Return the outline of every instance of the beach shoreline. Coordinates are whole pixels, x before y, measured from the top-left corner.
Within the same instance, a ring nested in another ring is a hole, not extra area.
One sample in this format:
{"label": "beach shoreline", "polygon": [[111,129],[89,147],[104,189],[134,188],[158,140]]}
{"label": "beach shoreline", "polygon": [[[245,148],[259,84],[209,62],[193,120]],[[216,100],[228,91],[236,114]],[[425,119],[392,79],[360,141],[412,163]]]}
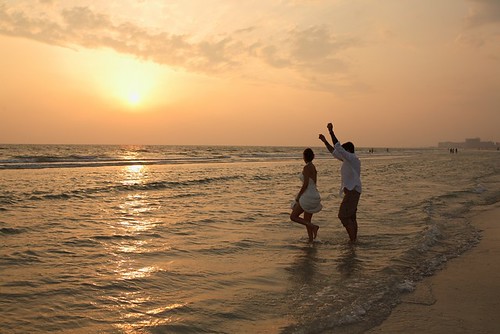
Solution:
{"label": "beach shoreline", "polygon": [[500,329],[500,300],[499,296],[500,290],[500,203],[496,203],[472,215],[471,221],[480,231],[482,237],[479,244],[458,257],[450,260],[442,270],[418,283],[415,290],[402,297],[402,301],[381,324],[365,332],[369,334],[389,333],[422,333],[433,334],[452,333],[456,334],[465,333],[497,333]]}

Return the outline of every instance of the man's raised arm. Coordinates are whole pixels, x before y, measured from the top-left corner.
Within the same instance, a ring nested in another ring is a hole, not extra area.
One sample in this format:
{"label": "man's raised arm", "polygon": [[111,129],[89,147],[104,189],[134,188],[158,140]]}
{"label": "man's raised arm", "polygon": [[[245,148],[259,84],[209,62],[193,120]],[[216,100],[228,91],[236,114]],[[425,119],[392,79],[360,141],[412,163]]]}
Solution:
{"label": "man's raised arm", "polygon": [[326,147],[329,151],[331,154],[334,150],[334,147],[333,146],[328,143],[330,142],[328,142],[323,134],[320,134],[319,137],[320,140],[324,143]]}
{"label": "man's raised arm", "polygon": [[338,141],[338,140],[335,135],[333,129],[333,125],[332,123],[328,123],[327,127],[329,131],[330,135],[332,139],[333,145],[335,145]]}

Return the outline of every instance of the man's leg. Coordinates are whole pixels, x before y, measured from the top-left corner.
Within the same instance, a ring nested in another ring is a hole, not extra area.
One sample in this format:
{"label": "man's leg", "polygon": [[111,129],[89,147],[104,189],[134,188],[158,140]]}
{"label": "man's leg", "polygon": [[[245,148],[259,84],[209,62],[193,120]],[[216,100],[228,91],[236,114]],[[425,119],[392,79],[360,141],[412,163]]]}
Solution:
{"label": "man's leg", "polygon": [[357,207],[359,200],[360,194],[354,190],[350,191],[345,189],[344,193],[344,197],[340,206],[338,216],[346,230],[349,236],[350,242],[352,243],[356,242],[357,238],[358,226],[356,217]]}
{"label": "man's leg", "polygon": [[[352,225],[352,227],[354,239],[355,242],[357,240],[358,226],[356,215],[356,211],[351,219]],[[356,210],[357,212],[357,202],[356,204]],[[359,201],[359,198],[358,199]]]}
{"label": "man's leg", "polygon": [[350,241],[351,243],[355,243],[357,239],[357,224],[351,219],[349,219],[349,220],[344,223],[345,222],[342,222],[349,236]]}

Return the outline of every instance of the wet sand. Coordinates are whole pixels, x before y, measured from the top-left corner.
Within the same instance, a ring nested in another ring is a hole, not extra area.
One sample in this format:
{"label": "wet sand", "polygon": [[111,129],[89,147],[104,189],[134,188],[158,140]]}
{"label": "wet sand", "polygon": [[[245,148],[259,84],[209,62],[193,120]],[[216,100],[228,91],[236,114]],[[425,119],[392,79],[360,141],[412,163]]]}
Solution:
{"label": "wet sand", "polygon": [[369,334],[392,333],[417,333],[436,334],[451,333],[455,334],[468,333],[500,333],[500,204],[496,203],[487,211],[478,213],[471,222],[481,230],[482,239],[478,245],[457,258],[450,261],[443,270],[419,283],[415,291],[403,297],[403,302],[395,308],[391,314],[381,325],[365,332]]}

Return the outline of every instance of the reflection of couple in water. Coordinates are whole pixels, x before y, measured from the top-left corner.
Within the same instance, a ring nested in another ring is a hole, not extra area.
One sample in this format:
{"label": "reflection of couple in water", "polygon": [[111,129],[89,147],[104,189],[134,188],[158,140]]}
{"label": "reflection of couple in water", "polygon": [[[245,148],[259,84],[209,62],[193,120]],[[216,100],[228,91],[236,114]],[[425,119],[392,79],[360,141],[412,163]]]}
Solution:
{"label": "reflection of couple in water", "polygon": [[[344,197],[339,209],[338,217],[347,231],[351,243],[356,243],[358,227],[356,216],[357,208],[361,192],[361,188],[360,171],[361,167],[359,158],[356,156],[354,146],[350,141],[341,145],[334,133],[332,122],[327,125],[334,146],[329,144],[324,135],[320,133],[319,138],[334,157],[342,162],[341,171],[341,180],[340,195]],[[306,163],[300,176],[302,180],[302,185],[295,199],[290,216],[292,221],[305,225],[310,242],[316,239],[319,227],[311,222],[313,214],[318,212],[322,209],[321,198],[317,188],[317,172],[313,163],[314,153],[311,148],[306,148],[303,153],[304,162]],[[299,217],[303,212],[305,217]]]}

